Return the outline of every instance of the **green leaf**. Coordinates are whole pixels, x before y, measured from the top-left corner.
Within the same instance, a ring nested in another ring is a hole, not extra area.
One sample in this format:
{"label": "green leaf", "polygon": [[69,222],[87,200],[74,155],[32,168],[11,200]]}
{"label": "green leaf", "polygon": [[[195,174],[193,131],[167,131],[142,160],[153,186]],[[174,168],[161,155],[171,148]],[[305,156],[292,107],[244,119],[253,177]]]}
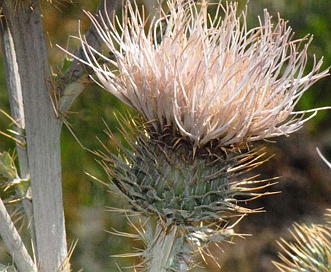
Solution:
{"label": "green leaf", "polygon": [[72,58],[68,58],[70,57],[66,56],[63,61],[62,69],[60,70],[64,73],[67,72],[67,71],[71,65],[74,59]]}
{"label": "green leaf", "polygon": [[2,152],[4,153],[0,153],[0,175],[6,178],[10,181],[16,178],[17,176],[17,171],[14,164],[12,159],[9,153],[7,152]]}

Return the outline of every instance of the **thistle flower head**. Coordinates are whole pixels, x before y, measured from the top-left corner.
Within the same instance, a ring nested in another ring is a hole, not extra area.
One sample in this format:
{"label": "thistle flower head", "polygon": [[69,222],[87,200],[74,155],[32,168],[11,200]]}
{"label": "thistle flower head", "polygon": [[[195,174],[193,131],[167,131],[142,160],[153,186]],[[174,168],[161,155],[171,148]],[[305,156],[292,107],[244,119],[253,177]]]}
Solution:
{"label": "thistle flower head", "polygon": [[305,74],[308,47],[312,39],[307,37],[294,40],[292,30],[282,18],[274,25],[267,11],[257,27],[249,30],[246,24],[246,10],[237,16],[237,3],[228,3],[224,6],[219,4],[214,20],[208,15],[208,4],[204,3],[198,6],[191,1],[168,1],[169,15],[162,11],[159,19],[155,18],[146,31],[147,18],[129,3],[125,6],[122,22],[118,17],[114,22],[104,17],[100,23],[88,13],[100,36],[117,60],[115,61],[97,52],[81,36],[81,41],[86,53],[87,64],[93,68],[103,87],[123,101],[141,113],[145,120],[152,123],[155,130],[161,132],[165,126],[171,126],[174,132],[190,139],[194,146],[203,146],[212,141],[216,141],[219,146],[226,146],[289,134],[299,129],[308,118],[304,118],[303,113],[294,112],[294,107],[304,92],[315,82],[326,75],[328,71],[319,72],[323,60],[315,61],[312,70]]}
{"label": "thistle flower head", "polygon": [[[145,256],[148,261],[158,255],[153,253],[162,232],[166,236],[178,227],[179,231],[174,237],[179,236],[181,246],[175,246],[167,263],[159,266],[171,271],[188,271],[177,267],[190,266],[191,248],[185,245],[192,243],[198,245],[229,238],[232,234],[223,223],[234,217],[238,218],[253,211],[240,206],[242,202],[264,195],[259,191],[271,185],[264,181],[242,178],[237,175],[261,164],[255,153],[239,153],[242,145],[248,142],[291,133],[300,128],[309,117],[294,111],[294,107],[304,92],[315,82],[326,75],[328,71],[319,72],[323,60],[316,61],[311,71],[306,74],[307,50],[312,38],[293,40],[293,34],[285,21],[279,18],[276,25],[271,24],[271,16],[266,12],[258,27],[248,30],[246,24],[246,11],[237,16],[237,3],[219,4],[214,20],[208,13],[208,3],[197,4],[192,1],[169,0],[168,4],[169,14],[160,9],[160,18],[153,18],[149,27],[147,17],[129,2],[124,7],[122,19],[96,18],[87,13],[114,58],[105,56],[91,47],[84,37],[80,36],[86,59],[82,61],[93,69],[103,87],[140,113],[142,120],[140,125],[132,118],[121,124],[123,133],[130,146],[129,150],[120,145],[121,153],[117,156],[107,152],[97,154],[102,158],[104,168],[111,177],[111,189],[128,201],[133,210],[158,219],[160,232],[155,231],[155,237],[146,244]],[[160,271],[152,267],[150,271]]]}

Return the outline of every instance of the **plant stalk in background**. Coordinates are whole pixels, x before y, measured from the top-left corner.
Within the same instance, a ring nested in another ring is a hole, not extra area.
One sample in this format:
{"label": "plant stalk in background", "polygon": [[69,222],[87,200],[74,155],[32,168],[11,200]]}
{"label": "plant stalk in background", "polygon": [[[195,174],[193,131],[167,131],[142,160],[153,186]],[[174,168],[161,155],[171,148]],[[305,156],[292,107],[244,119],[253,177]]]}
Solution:
{"label": "plant stalk in background", "polygon": [[[31,247],[21,239],[7,210],[0,198],[0,233],[13,260],[13,266],[20,271],[69,271],[70,267],[67,246],[62,196],[62,176],[61,169],[60,136],[65,114],[77,96],[86,86],[86,82],[78,79],[84,78],[82,63],[73,62],[62,82],[61,86],[55,86],[54,78],[51,74],[40,8],[40,1],[24,1],[0,0],[1,14],[1,28],[0,32],[7,85],[11,109],[11,119],[14,124],[14,137],[2,132],[0,133],[15,139],[17,146],[19,173],[7,158],[8,153],[0,153],[0,179],[5,178],[6,182],[4,187],[15,187],[15,195],[11,195],[12,204],[19,209],[22,202],[24,213],[28,220],[27,228],[30,232]],[[95,38],[95,33],[93,25],[87,32],[87,38],[96,50],[100,47],[101,41]],[[117,1],[109,1],[108,5],[102,0],[100,6],[111,14],[117,7]],[[60,101],[55,100],[62,94]],[[82,56],[78,50],[77,56]]]}

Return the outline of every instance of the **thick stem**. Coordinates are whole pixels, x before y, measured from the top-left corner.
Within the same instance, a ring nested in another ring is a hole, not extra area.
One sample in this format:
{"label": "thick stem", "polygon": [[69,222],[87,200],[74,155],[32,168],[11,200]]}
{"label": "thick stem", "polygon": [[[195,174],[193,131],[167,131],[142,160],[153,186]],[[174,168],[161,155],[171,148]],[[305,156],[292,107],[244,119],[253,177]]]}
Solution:
{"label": "thick stem", "polygon": [[[66,262],[67,254],[66,235],[65,231],[62,192],[61,164],[60,151],[60,134],[62,123],[55,115],[50,95],[50,72],[44,34],[39,7],[39,1],[34,1],[29,4],[24,1],[19,3],[11,0],[4,0],[1,5],[9,28],[12,34],[22,91],[26,129],[26,138],[28,159],[30,171],[33,206],[33,214],[36,236],[36,252],[39,271],[57,271]],[[69,271],[69,265],[62,270]]]}
{"label": "thick stem", "polygon": [[[5,74],[7,85],[7,89],[9,97],[11,116],[15,122],[14,125],[14,129],[16,133],[15,138],[17,139],[16,146],[20,172],[20,178],[25,179],[29,179],[29,175],[28,156],[27,152],[24,132],[25,130],[25,122],[23,102],[22,91],[19,73],[17,63],[15,50],[11,33],[8,27],[5,19],[1,21],[2,27],[0,30],[2,46],[3,58],[5,69]],[[33,244],[36,244],[34,226],[32,218],[33,212],[32,202],[28,199],[24,198],[27,196],[21,194],[20,190],[17,190],[18,195],[22,200],[23,207],[29,223],[29,231]]]}

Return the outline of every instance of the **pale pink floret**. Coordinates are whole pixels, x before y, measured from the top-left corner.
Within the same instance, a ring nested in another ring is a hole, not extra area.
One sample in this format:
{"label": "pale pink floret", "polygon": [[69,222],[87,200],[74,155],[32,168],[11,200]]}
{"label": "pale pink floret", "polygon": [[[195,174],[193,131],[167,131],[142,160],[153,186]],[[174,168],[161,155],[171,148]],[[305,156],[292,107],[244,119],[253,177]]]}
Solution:
{"label": "pale pink floret", "polygon": [[[293,40],[293,32],[284,20],[279,18],[276,25],[271,24],[271,16],[265,11],[264,18],[256,28],[248,30],[246,26],[246,11],[237,16],[237,3],[231,3],[224,6],[220,5],[215,19],[211,20],[207,12],[207,4],[198,7],[191,2],[184,4],[177,2],[168,2],[170,13],[162,19],[154,20],[146,32],[146,19],[128,3],[125,8],[122,21],[112,22],[106,17],[100,25],[92,15],[88,14],[110,51],[115,55],[116,61],[110,59],[94,50],[87,43],[84,37],[80,37],[88,60],[87,64],[93,68],[103,87],[123,101],[140,112],[147,121],[157,120],[161,125],[173,125],[181,135],[191,138],[195,145],[200,146],[216,139],[222,146],[283,135],[287,135],[297,130],[316,113],[317,109],[311,110],[313,114],[305,118],[303,112],[295,112],[294,107],[304,92],[319,79],[327,75],[327,70],[319,72],[323,60],[315,61],[312,70],[304,75],[307,58],[307,50],[312,38]],[[160,44],[157,43],[157,29],[165,28]],[[100,58],[106,64],[100,64]]]}

